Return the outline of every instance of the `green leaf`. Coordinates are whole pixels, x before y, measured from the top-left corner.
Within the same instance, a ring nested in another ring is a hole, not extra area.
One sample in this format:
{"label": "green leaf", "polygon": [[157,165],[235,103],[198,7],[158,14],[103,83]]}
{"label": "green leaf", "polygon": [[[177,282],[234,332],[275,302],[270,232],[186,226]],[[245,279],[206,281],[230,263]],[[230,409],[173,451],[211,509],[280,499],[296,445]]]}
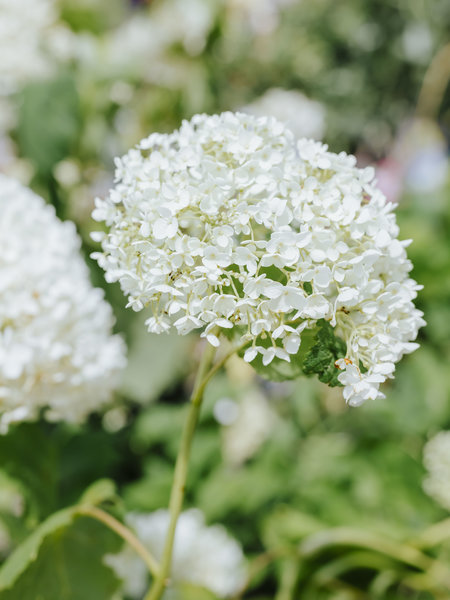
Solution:
{"label": "green leaf", "polygon": [[10,588],[26,569],[30,563],[36,559],[41,545],[47,535],[65,527],[72,523],[75,514],[73,508],[68,508],[53,514],[30,536],[17,548],[4,564],[0,570],[0,591]]}
{"label": "green leaf", "polygon": [[138,416],[134,424],[131,440],[133,445],[133,449],[138,452],[143,452],[156,444],[162,443],[164,444],[173,438],[176,445],[175,449],[175,456],[178,449],[178,436],[173,436],[174,431],[178,433],[181,431],[185,416],[184,406],[159,404],[150,406]]}
{"label": "green leaf", "polygon": [[117,551],[121,544],[120,539],[102,524],[86,517],[76,515],[76,506],[55,513],[39,526],[33,534],[13,552],[0,570],[0,592],[2,600],[23,600],[27,598],[35,600],[86,600],[90,598],[109,600],[120,584],[112,571],[102,563],[104,553]]}
{"label": "green leaf", "polygon": [[143,477],[125,487],[122,492],[122,496],[126,505],[138,510],[145,511],[152,511],[167,505],[169,499],[171,486],[173,479],[173,463],[158,457],[154,456],[145,463],[145,473]]}
{"label": "green leaf", "polygon": [[317,374],[319,381],[327,384],[332,387],[341,385],[337,378],[340,372],[335,363],[337,359],[345,357],[346,351],[346,345],[344,341],[334,335],[334,331],[330,324],[323,320],[319,322],[319,327],[315,336],[314,343],[305,358],[302,366],[305,374],[310,375]]}
{"label": "green leaf", "polygon": [[[320,381],[331,386],[341,385],[337,380],[340,370],[334,365],[337,359],[345,356],[346,350],[346,345],[344,341],[334,335],[334,331],[330,324],[324,320],[320,320],[315,328],[304,330],[301,335],[301,343],[298,353],[290,356],[290,362],[276,358],[268,365],[264,365],[260,353],[251,363],[257,373],[266,379],[279,382],[297,379],[302,376],[309,376],[317,374]],[[257,344],[266,348],[272,346],[272,340],[268,338],[264,339],[259,336]],[[243,358],[245,348],[238,353]]]}
{"label": "green leaf", "polygon": [[22,484],[27,503],[27,510],[39,520],[46,516],[57,508],[58,454],[54,441],[49,432],[49,427],[40,423],[24,423],[10,428],[8,434],[0,436],[0,463],[4,471]]}
{"label": "green leaf", "polygon": [[116,496],[116,485],[111,479],[102,479],[91,484],[81,497],[80,502],[82,504],[98,505],[109,500],[114,500]]}
{"label": "green leaf", "polygon": [[76,2],[68,0],[61,0],[59,8],[61,11],[61,21],[68,24],[73,31],[80,32],[91,32],[97,35],[119,25],[126,15],[126,7],[122,0],[92,0]]}
{"label": "green leaf", "polygon": [[209,590],[194,585],[189,583],[180,583],[176,588],[177,596],[179,596],[180,600],[216,600],[217,596]]}
{"label": "green leaf", "polygon": [[192,359],[192,338],[188,336],[172,335],[158,335],[149,333],[145,325],[145,321],[149,313],[144,312],[136,316],[131,327],[131,338],[129,346],[127,367],[123,376],[122,393],[142,403],[147,403],[157,399],[167,388],[174,386],[177,382],[188,370]]}
{"label": "green leaf", "polygon": [[40,175],[49,176],[55,164],[67,156],[77,139],[80,129],[80,109],[78,95],[73,78],[68,75],[63,75],[49,81],[32,82],[23,90],[19,113],[18,138],[21,153],[32,161]]}
{"label": "green leaf", "polygon": [[280,505],[265,519],[263,533],[264,542],[268,549],[286,545],[286,543],[292,544],[296,544],[305,537],[311,534],[316,533],[325,527],[324,523],[312,516],[290,507],[286,505]]}

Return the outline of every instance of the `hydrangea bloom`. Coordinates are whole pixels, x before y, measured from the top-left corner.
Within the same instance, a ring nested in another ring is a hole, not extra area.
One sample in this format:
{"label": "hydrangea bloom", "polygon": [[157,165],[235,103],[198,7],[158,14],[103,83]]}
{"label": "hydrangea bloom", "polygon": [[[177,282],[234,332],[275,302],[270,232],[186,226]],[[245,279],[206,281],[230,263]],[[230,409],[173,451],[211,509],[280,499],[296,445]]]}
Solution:
{"label": "hydrangea bloom", "polygon": [[293,3],[293,0],[225,0],[225,5],[227,10],[231,11],[231,16],[241,23],[244,19],[248,23],[252,31],[258,35],[264,35],[269,34],[277,28],[283,8]]}
{"label": "hydrangea bloom", "polygon": [[103,299],[103,292],[91,286],[88,270],[79,253],[80,242],[72,223],[58,221],[52,207],[45,204],[42,199],[10,178],[0,175],[0,428],[5,430],[10,422],[36,419],[43,407],[47,419],[77,422],[108,400],[124,362],[124,344],[120,337],[111,335],[113,320],[111,308]]}
{"label": "hydrangea bloom", "polygon": [[48,66],[47,59],[43,51],[42,44],[46,30],[55,22],[55,0],[0,0],[0,94],[12,92],[23,82],[47,72]]}
{"label": "hydrangea bloom", "polygon": [[[175,584],[185,582],[209,589],[219,597],[223,598],[236,594],[245,581],[244,555],[240,546],[221,525],[206,526],[203,515],[199,510],[191,509],[181,514],[177,525],[172,563],[171,582]],[[150,514],[130,513],[126,520],[128,524],[151,553],[157,560],[161,558],[170,518],[169,511],[162,509]],[[125,593],[133,598],[140,598],[147,587],[147,569],[141,558],[137,556],[134,550],[128,547],[118,554],[105,556],[105,562],[112,567],[122,580]]]}
{"label": "hydrangea bloom", "polygon": [[450,431],[442,431],[433,437],[424,447],[423,458],[424,465],[428,472],[428,476],[424,482],[424,491],[428,494],[437,502],[446,509],[450,511]]}
{"label": "hydrangea bloom", "polygon": [[256,116],[271,116],[276,118],[285,124],[298,138],[305,137],[319,140],[323,137],[325,128],[325,110],[322,104],[316,101],[310,99],[300,92],[296,90],[286,90],[278,88],[271,88],[250,104],[242,109],[243,111]]}
{"label": "hydrangea bloom", "polygon": [[420,286],[407,276],[412,266],[404,250],[410,241],[399,241],[393,208],[373,183],[373,168],[357,169],[354,156],[330,153],[323,144],[305,139],[297,141],[292,133],[273,118],[228,113],[212,116],[198,115],[170,135],[153,134],[117,162],[116,186],[105,200],[97,200],[93,218],[106,222],[110,232],[97,234],[95,239],[102,241],[103,252],[96,255],[109,281],[119,281],[134,311],[149,305],[154,313],[147,321],[149,332],[162,333],[174,328],[183,335],[199,328],[211,344],[218,346],[220,330],[240,332],[241,341],[251,343],[244,356],[249,363],[260,355],[265,366],[274,361],[289,361],[298,353],[302,338],[319,323],[328,322],[346,345],[346,355],[331,369],[341,369],[340,382],[345,386],[344,396],[352,405],[381,396],[378,385],[392,375],[400,357],[418,346],[412,342],[424,320],[412,303]]}
{"label": "hydrangea bloom", "polygon": [[223,429],[223,451],[226,459],[230,464],[238,465],[243,463],[250,458],[254,456],[276,426],[277,418],[268,401],[262,394],[255,390],[249,390],[241,401],[239,408],[239,415],[235,422]]}

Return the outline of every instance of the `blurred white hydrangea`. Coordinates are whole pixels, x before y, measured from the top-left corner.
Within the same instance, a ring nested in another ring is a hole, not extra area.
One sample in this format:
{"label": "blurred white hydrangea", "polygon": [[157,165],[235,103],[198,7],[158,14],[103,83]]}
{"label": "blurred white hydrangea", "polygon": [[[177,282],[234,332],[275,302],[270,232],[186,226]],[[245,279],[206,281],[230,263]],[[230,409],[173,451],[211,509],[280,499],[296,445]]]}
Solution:
{"label": "blurred white hydrangea", "polygon": [[[209,33],[214,23],[217,6],[212,0],[166,0],[147,11],[140,11],[134,14],[106,36],[100,43],[97,49],[99,53],[98,59],[102,67],[114,72],[121,71],[133,72],[149,81],[154,81],[158,84],[176,85],[178,79],[184,80],[185,64],[180,72],[176,62],[171,61],[168,52],[172,45],[180,44],[188,54],[197,55],[204,49]],[[93,57],[88,55],[87,59],[88,63]],[[92,40],[95,46],[96,41]]]}
{"label": "blurred white hydrangea", "polygon": [[166,0],[152,11],[155,22],[170,43],[180,42],[189,54],[196,55],[203,51],[209,34],[213,26],[218,6],[216,0]]}
{"label": "blurred white hydrangea", "polygon": [[87,267],[79,253],[80,242],[72,222],[61,222],[55,217],[54,209],[31,191],[12,179],[0,175],[0,430],[5,431],[9,423],[37,418],[41,409],[45,409],[45,416],[49,421],[64,420],[78,423],[90,412],[97,409],[108,401],[125,361],[124,343],[120,337],[111,335],[113,320],[111,308],[103,299],[103,290],[92,288]]}
{"label": "blurred white hydrangea", "polygon": [[428,476],[424,481],[423,487],[426,493],[432,497],[435,501],[448,510],[450,510],[450,431],[442,431],[429,440],[424,447],[423,456],[424,466],[428,472]]}
{"label": "blurred white hydrangea", "polygon": [[55,0],[0,0],[0,94],[13,92],[23,83],[29,80],[46,74],[49,69],[49,64],[43,48],[43,41],[48,29],[55,21],[57,13]]}
{"label": "blurred white hydrangea", "polygon": [[308,99],[305,95],[298,91],[294,90],[286,90],[278,88],[273,88],[268,90],[259,98],[242,109],[245,112],[259,117],[266,116],[270,116],[274,117],[286,125],[294,134],[297,138],[312,138],[318,140],[322,139],[325,132],[325,109],[321,103]]}
{"label": "blurred white hydrangea", "polygon": [[[203,515],[198,509],[190,509],[181,514],[177,524],[172,562],[171,583],[175,587],[169,587],[168,596],[177,598],[176,583],[190,583],[210,590],[220,598],[225,598],[237,593],[244,583],[246,574],[244,555],[238,542],[228,534],[221,525],[206,526]],[[150,514],[130,513],[126,519],[127,525],[134,530],[139,539],[157,560],[161,559],[170,517],[168,510],[162,509]],[[123,588],[125,593],[132,598],[141,598],[147,586],[147,568],[141,559],[132,548],[127,547],[118,554],[105,556],[105,562],[113,568],[119,578],[123,580]]]}
{"label": "blurred white hydrangea", "polygon": [[240,465],[253,456],[267,439],[276,425],[277,418],[264,395],[255,388],[248,388],[239,403],[227,398],[220,399],[215,405],[214,410],[215,419],[223,426],[222,434],[224,459],[232,465]]}
{"label": "blurred white hydrangea", "polygon": [[102,242],[103,251],[95,254],[109,282],[119,281],[134,311],[149,306],[154,314],[145,322],[150,332],[163,333],[175,328],[182,336],[198,328],[212,345],[219,346],[218,332],[231,329],[250,345],[244,356],[249,363],[260,355],[265,367],[275,359],[289,362],[298,353],[303,331],[326,319],[335,329],[335,334],[346,342],[346,356],[335,367],[342,369],[339,379],[344,386],[344,397],[353,405],[381,396],[378,385],[393,374],[397,360],[418,347],[413,341],[424,321],[412,302],[421,286],[407,276],[412,267],[405,250],[410,241],[399,241],[393,207],[373,184],[373,168],[357,169],[354,156],[330,153],[321,143],[303,139],[297,142],[294,135],[274,118],[259,118],[242,114],[225,113],[212,116],[198,115],[170,135],[153,134],[116,162],[116,186],[105,200],[97,199],[94,219],[105,222],[110,232],[94,234],[94,239]]}
{"label": "blurred white hydrangea", "polygon": [[429,63],[433,50],[434,43],[433,34],[429,27],[425,23],[417,22],[412,22],[407,24],[401,38],[401,48],[406,59],[412,62],[426,65]]}
{"label": "blurred white hydrangea", "polygon": [[280,18],[280,13],[283,8],[294,2],[294,0],[224,0],[226,5],[231,12],[232,17],[239,21],[245,20],[249,25],[253,32],[259,35],[269,34],[278,26]]}

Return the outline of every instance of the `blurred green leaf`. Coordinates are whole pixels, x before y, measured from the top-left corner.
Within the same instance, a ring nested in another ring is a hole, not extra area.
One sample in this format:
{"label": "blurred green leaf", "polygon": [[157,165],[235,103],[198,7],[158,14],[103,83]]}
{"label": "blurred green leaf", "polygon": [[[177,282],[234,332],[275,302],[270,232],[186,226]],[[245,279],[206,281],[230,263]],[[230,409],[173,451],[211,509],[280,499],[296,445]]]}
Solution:
{"label": "blurred green leaf", "polygon": [[35,600],[87,600],[88,598],[109,599],[119,584],[112,571],[101,562],[104,553],[117,551],[121,544],[117,536],[103,525],[90,519],[76,516],[75,508],[68,508],[52,515],[21,545],[13,553],[0,570],[0,589],[2,600],[23,600],[27,598]]}
{"label": "blurred green leaf", "polygon": [[180,600],[216,600],[217,596],[210,591],[188,583],[184,583],[177,586],[176,591],[180,598]]}
{"label": "blurred green leaf", "polygon": [[39,173],[46,177],[50,175],[54,165],[66,157],[74,146],[80,131],[81,119],[79,100],[74,80],[70,75],[66,74],[49,81],[33,82],[24,89],[19,107],[18,141],[22,154],[31,160]]}
{"label": "blurred green leaf", "polygon": [[[266,379],[279,382],[295,379],[305,376],[318,375],[318,380],[331,386],[341,386],[337,378],[340,372],[334,362],[339,358],[345,357],[346,351],[346,343],[334,335],[334,331],[330,324],[324,320],[320,320],[315,328],[310,330],[306,329],[302,333],[301,345],[296,355],[290,355],[290,363],[275,357],[268,365],[264,365],[262,355],[258,354],[251,364],[259,375]],[[258,338],[257,344],[269,349],[272,345],[272,339]],[[239,352],[240,356],[244,355],[245,349]]]}
{"label": "blurred green leaf", "polygon": [[57,450],[53,444],[51,438],[39,424],[24,423],[11,428],[7,435],[0,435],[0,462],[4,471],[22,484],[24,494],[27,499],[28,506],[34,516],[46,516],[56,508],[57,502],[58,458]]}
{"label": "blurred green leaf", "polygon": [[117,491],[116,489],[116,485],[111,479],[102,479],[90,485],[80,498],[80,503],[83,504],[97,505],[109,500],[113,500],[116,496]]}
{"label": "blurred green leaf", "polygon": [[131,326],[128,356],[128,364],[123,377],[122,392],[129,397],[141,403],[147,403],[156,399],[168,388],[172,386],[189,370],[192,353],[191,347],[193,342],[191,337],[176,335],[158,335],[148,333],[145,323],[146,314],[142,313],[136,316]]}

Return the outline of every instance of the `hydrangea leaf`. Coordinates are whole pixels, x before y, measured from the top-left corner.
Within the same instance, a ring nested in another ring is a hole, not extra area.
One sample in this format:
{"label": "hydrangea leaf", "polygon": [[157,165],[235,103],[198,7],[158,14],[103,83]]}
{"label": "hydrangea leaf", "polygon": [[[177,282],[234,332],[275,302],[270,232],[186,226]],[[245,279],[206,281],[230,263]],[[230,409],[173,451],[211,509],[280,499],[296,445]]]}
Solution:
{"label": "hydrangea leaf", "polygon": [[53,514],[23,543],[10,556],[0,571],[0,593],[2,600],[22,600],[26,598],[33,598],[41,600],[85,600],[89,598],[110,598],[121,584],[110,569],[103,564],[102,560],[104,553],[117,551],[121,544],[120,539],[103,525],[85,517],[77,516],[75,508],[68,508]]}
{"label": "hydrangea leaf", "polygon": [[[10,429],[7,435],[0,435],[0,462],[4,471],[11,477],[20,482],[25,498],[27,515],[39,521],[57,508],[58,464],[57,448],[53,439],[40,424],[28,423],[23,423]],[[38,447],[40,452],[35,452]]]}
{"label": "hydrangea leaf", "polygon": [[345,342],[336,336],[332,327],[328,322],[322,320],[319,323],[313,344],[305,358],[303,364],[303,370],[306,375],[312,375],[317,374],[318,378],[321,382],[325,383],[332,387],[341,385],[337,378],[340,372],[335,363],[337,359],[345,357],[346,351],[346,346]]}
{"label": "hydrangea leaf", "polygon": [[145,324],[148,314],[145,310],[142,314],[134,316],[131,328],[127,365],[123,374],[121,390],[125,395],[145,404],[157,399],[168,388],[174,386],[189,368],[190,364],[185,356],[191,355],[192,345],[192,338],[176,335],[157,335],[148,333]]}
{"label": "hydrangea leaf", "polygon": [[210,591],[204,588],[188,583],[180,583],[177,587],[177,592],[179,595],[181,600],[216,600],[217,596]]}
{"label": "hydrangea leaf", "polygon": [[80,113],[79,100],[74,81],[70,76],[64,75],[50,81],[36,82],[31,83],[24,89],[19,114],[18,139],[21,152],[33,162],[38,172],[45,176],[49,175],[54,165],[61,160],[66,157],[77,138],[80,130]]}
{"label": "hydrangea leaf", "polygon": [[[258,354],[251,364],[262,377],[274,381],[283,381],[296,379],[304,375],[308,376],[317,375],[320,381],[331,386],[341,385],[337,379],[340,371],[335,366],[335,361],[339,358],[344,357],[346,352],[346,343],[336,336],[333,329],[328,322],[321,320],[316,327],[310,330],[304,330],[301,335],[301,344],[298,353],[290,356],[290,362],[275,357],[267,366],[263,364],[262,355]],[[267,348],[272,344],[271,340],[259,338],[257,344]],[[245,349],[239,355],[243,356]]]}
{"label": "hydrangea leaf", "polygon": [[115,483],[110,479],[101,479],[91,484],[81,497],[80,503],[84,503],[93,505],[97,505],[107,501],[115,500],[117,491]]}

